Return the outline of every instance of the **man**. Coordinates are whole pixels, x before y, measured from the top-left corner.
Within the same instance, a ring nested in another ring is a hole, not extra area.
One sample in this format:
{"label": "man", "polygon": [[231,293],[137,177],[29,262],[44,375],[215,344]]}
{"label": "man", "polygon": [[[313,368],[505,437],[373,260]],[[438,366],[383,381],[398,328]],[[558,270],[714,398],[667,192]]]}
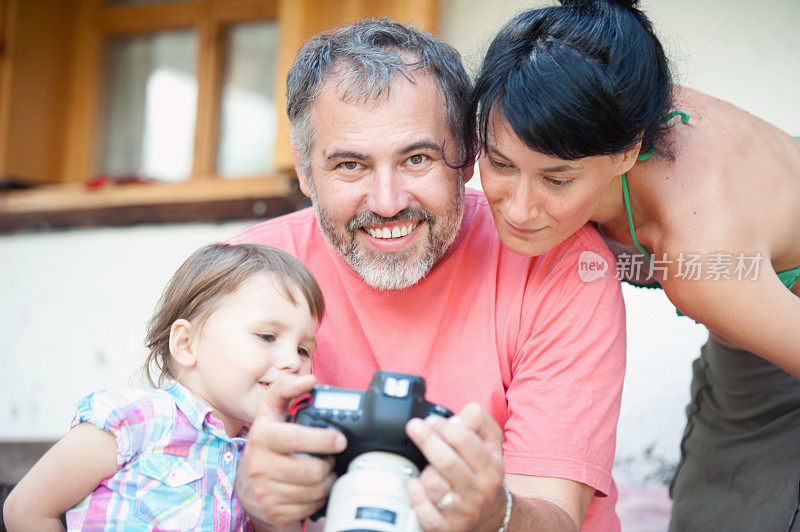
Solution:
{"label": "man", "polygon": [[[456,51],[427,34],[386,19],[358,23],[311,39],[301,49],[287,79],[287,110],[293,126],[292,141],[301,190],[312,198],[312,208],[247,228],[230,241],[266,243],[291,252],[309,267],[321,285],[328,307],[312,360],[319,383],[364,390],[377,369],[422,375],[427,383],[428,399],[459,413],[452,419],[411,420],[406,431],[431,463],[408,487],[409,498],[424,530],[506,530],[559,529],[617,530],[620,526],[613,509],[617,495],[610,475],[624,366],[624,311],[618,282],[610,275],[585,284],[577,278],[580,254],[590,250],[612,265],[612,258],[597,234],[587,226],[548,254],[533,258],[515,255],[500,245],[485,197],[477,192],[465,193],[464,183],[472,173],[456,169],[469,152],[460,140],[461,109],[471,86]],[[323,504],[332,483],[331,462],[298,453],[332,454],[344,449],[344,438],[336,432],[281,422],[281,415],[289,399],[312,386],[313,377],[275,384],[266,395],[264,413],[253,424],[237,478],[236,491],[251,516],[267,525],[285,526],[312,513]]]}

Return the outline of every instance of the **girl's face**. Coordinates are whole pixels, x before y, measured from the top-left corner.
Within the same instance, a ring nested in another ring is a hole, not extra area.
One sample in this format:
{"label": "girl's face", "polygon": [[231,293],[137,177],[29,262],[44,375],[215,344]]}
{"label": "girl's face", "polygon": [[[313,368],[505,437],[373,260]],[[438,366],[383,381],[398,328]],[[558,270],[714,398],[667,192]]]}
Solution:
{"label": "girl's face", "polygon": [[297,287],[292,287],[297,305],[290,302],[280,291],[277,279],[271,274],[258,274],[246,280],[236,291],[225,298],[198,329],[193,329],[190,342],[194,361],[194,366],[180,368],[179,380],[200,399],[213,408],[215,416],[222,421],[229,435],[237,434],[244,423],[254,419],[262,395],[278,376],[285,373],[305,374],[310,372],[311,358],[316,346],[315,335],[318,323],[311,315],[305,298]]}
{"label": "girl's face", "polygon": [[503,244],[509,249],[519,254],[533,256],[545,253],[563,241],[591,219],[597,220],[608,208],[608,200],[622,194],[613,187],[614,179],[630,168],[623,163],[629,161],[627,156],[595,156],[572,160],[559,159],[534,151],[519,139],[505,119],[492,111],[488,130],[487,151],[479,160],[480,175],[483,189],[490,205],[498,232]]}

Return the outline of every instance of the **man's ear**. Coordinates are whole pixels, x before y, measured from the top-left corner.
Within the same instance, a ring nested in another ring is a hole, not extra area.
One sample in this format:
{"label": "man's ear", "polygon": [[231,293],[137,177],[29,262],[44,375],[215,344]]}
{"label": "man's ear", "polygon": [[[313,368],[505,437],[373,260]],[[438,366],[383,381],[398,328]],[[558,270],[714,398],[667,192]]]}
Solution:
{"label": "man's ear", "polygon": [[305,175],[300,162],[301,159],[298,147],[292,142],[291,147],[292,156],[296,173],[298,178],[300,188],[304,195],[310,198],[309,176]]}
{"label": "man's ear", "polygon": [[465,184],[470,181],[470,180],[473,176],[474,175],[475,163],[473,163],[463,169],[463,180]]}
{"label": "man's ear", "polygon": [[185,319],[177,319],[171,326],[169,342],[170,355],[177,365],[183,368],[189,368],[194,367],[197,363],[197,354],[192,343],[193,336],[196,332],[192,323]]}

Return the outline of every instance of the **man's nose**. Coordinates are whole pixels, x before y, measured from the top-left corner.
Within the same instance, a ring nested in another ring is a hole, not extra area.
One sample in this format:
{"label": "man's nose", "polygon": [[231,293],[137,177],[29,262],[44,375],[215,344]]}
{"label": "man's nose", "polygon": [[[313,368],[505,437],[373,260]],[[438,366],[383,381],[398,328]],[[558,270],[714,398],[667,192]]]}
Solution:
{"label": "man's nose", "polygon": [[539,200],[535,185],[528,178],[520,177],[513,188],[510,190],[506,204],[506,214],[508,221],[516,225],[523,226],[539,215]]}
{"label": "man's nose", "polygon": [[373,177],[367,200],[367,209],[386,218],[390,218],[409,206],[409,195],[404,189],[404,179],[395,168],[376,168]]}

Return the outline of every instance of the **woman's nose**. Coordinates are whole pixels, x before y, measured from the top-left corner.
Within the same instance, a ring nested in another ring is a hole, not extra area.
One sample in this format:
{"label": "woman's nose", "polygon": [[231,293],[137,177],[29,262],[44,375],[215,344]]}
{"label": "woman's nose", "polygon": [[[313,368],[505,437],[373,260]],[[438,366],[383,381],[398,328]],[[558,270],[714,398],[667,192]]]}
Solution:
{"label": "woman's nose", "polygon": [[506,202],[506,215],[509,221],[517,225],[523,226],[529,221],[539,216],[538,198],[535,188],[527,179],[520,178],[516,186],[511,190]]}

